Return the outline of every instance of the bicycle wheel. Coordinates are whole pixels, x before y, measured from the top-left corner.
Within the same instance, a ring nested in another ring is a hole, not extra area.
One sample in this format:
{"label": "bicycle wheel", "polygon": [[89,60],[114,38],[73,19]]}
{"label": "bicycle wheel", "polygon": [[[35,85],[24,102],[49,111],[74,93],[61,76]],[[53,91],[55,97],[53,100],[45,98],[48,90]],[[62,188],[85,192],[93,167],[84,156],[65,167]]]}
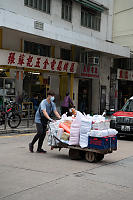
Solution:
{"label": "bicycle wheel", "polygon": [[9,127],[13,128],[17,128],[19,125],[21,121],[21,119],[20,115],[15,113],[16,114],[13,113],[8,119],[8,123]]}

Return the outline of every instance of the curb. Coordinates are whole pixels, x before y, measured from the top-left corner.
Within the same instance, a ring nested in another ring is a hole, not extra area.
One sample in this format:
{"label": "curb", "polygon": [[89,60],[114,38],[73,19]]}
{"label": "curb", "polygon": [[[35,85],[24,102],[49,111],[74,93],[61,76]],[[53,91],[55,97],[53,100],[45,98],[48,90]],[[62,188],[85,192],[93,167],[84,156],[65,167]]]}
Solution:
{"label": "curb", "polygon": [[36,129],[25,129],[23,130],[0,130],[0,135],[3,134],[10,134],[14,133],[19,134],[24,134],[28,133],[26,134],[31,133],[36,133]]}

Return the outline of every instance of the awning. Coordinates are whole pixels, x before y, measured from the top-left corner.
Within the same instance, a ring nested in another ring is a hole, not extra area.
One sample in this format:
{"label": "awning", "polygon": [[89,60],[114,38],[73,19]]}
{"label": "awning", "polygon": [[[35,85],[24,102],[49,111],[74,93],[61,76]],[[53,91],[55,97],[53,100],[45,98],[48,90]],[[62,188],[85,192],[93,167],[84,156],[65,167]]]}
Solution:
{"label": "awning", "polygon": [[88,8],[90,8],[100,12],[102,12],[106,9],[108,8],[106,8],[102,5],[96,3],[88,0],[73,0]]}

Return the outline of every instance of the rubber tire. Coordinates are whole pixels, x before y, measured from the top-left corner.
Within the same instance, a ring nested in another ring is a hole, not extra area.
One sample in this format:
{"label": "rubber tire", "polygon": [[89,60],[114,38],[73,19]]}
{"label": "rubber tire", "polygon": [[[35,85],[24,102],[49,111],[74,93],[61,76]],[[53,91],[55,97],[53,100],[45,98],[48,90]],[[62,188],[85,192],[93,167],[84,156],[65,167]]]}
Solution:
{"label": "rubber tire", "polygon": [[[16,114],[12,114],[8,119],[8,124],[10,128],[16,128],[20,125],[21,121],[21,119],[20,115],[15,113]],[[14,116],[17,116],[18,118],[18,122],[16,126],[12,126],[11,122],[11,118]]]}
{"label": "rubber tire", "polygon": [[98,162],[104,159],[104,154],[96,153],[96,162]]}
{"label": "rubber tire", "polygon": [[80,151],[80,150],[73,149],[69,149],[69,158],[72,160],[81,160],[82,158]]}
{"label": "rubber tire", "polygon": [[85,154],[85,158],[87,161],[91,163],[96,162],[96,154],[93,152],[88,152],[88,150]]}

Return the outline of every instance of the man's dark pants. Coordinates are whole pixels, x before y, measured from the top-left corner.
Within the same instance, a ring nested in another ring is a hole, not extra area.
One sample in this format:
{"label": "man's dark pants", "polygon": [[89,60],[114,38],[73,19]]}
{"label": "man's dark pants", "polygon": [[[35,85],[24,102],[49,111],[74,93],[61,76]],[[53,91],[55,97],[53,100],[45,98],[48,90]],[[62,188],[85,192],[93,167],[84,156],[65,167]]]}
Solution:
{"label": "man's dark pants", "polygon": [[32,144],[33,146],[38,139],[38,146],[37,151],[41,150],[42,148],[43,142],[46,135],[46,130],[47,126],[46,122],[45,124],[40,123],[36,123],[37,133],[34,137],[31,143],[31,146]]}

